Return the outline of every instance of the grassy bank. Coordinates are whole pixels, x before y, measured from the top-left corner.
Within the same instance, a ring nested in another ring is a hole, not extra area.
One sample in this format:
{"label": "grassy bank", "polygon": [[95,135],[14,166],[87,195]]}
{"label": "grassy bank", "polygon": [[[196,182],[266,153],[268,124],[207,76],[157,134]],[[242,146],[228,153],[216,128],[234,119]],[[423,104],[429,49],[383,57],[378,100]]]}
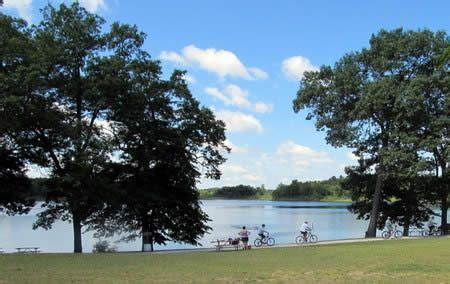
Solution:
{"label": "grassy bank", "polygon": [[10,283],[27,282],[31,283],[102,282],[170,282],[174,283],[185,282],[201,282],[205,283],[213,281],[229,282],[244,281],[267,281],[295,283],[299,281],[346,282],[352,281],[395,282],[399,281],[437,283],[450,281],[450,238],[430,238],[430,239],[375,242],[308,247],[278,248],[244,251],[160,254],[125,253],[105,254],[87,254],[81,255],[59,254],[22,255],[16,254],[0,255],[0,283]]}

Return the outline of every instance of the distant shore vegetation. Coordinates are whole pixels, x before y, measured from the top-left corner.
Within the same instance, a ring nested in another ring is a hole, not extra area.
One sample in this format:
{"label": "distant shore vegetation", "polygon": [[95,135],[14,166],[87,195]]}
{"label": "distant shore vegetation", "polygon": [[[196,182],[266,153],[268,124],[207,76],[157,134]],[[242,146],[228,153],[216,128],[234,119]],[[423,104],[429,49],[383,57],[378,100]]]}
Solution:
{"label": "distant shore vegetation", "polygon": [[227,186],[214,188],[199,189],[200,199],[248,199],[271,200],[288,200],[311,201],[351,201],[350,193],[341,186],[345,178],[343,177],[334,177],[334,176],[329,179],[320,181],[303,181],[294,180],[289,184],[280,183],[275,189],[268,189],[263,185],[256,187],[248,185]]}

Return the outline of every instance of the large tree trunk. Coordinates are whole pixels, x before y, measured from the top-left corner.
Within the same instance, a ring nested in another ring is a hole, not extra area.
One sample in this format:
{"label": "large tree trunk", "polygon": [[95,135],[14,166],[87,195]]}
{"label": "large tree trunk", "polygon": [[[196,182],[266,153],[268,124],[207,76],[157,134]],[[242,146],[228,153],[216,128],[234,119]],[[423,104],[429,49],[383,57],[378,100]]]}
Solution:
{"label": "large tree trunk", "polygon": [[404,225],[403,228],[403,236],[408,236],[409,234],[410,223],[409,219],[405,219]]}
{"label": "large tree trunk", "polygon": [[82,236],[81,227],[82,229],[81,222],[81,218],[75,213],[73,213],[73,223],[74,243],[74,253],[82,253]]}
{"label": "large tree trunk", "polygon": [[413,204],[413,200],[412,196],[415,196],[413,186],[411,182],[408,185],[408,192],[411,193],[406,196],[406,203],[404,216],[403,235],[404,236],[408,236],[410,227],[411,226],[412,216],[414,213],[412,208],[411,207],[412,202]]}
{"label": "large tree trunk", "polygon": [[144,252],[145,250],[145,244],[149,243],[148,242],[148,220],[148,216],[144,215],[143,217],[142,215],[142,246],[141,251]]}
{"label": "large tree trunk", "polygon": [[154,216],[150,215],[149,223],[148,225],[150,236],[149,234],[148,240],[150,244],[150,251],[153,252],[154,250],[154,238],[153,231],[154,233],[153,222],[153,217]]}
{"label": "large tree trunk", "polygon": [[441,200],[441,229],[442,235],[446,235],[448,233],[447,230],[447,226],[448,218],[447,220],[448,208],[448,188],[449,188],[448,184],[443,186],[445,187],[442,189]]}
{"label": "large tree trunk", "polygon": [[[442,235],[446,235],[448,233],[447,230],[447,226],[448,218],[447,220],[448,208],[448,200],[449,186],[446,182],[443,186],[441,194],[441,229]],[[445,181],[447,178],[447,172],[448,170],[445,161],[444,162],[441,166],[442,172],[442,179]]]}
{"label": "large tree trunk", "polygon": [[144,251],[145,244],[150,244],[150,251],[153,252],[154,250],[153,231],[152,224],[151,215],[144,215],[142,218],[142,250],[144,253],[145,249]]}
{"label": "large tree trunk", "polygon": [[381,202],[382,193],[383,181],[383,177],[379,170],[377,173],[377,178],[375,187],[375,191],[373,196],[372,205],[372,209],[370,215],[370,220],[367,232],[366,233],[366,238],[371,238],[376,237],[376,232],[378,219],[379,217]]}

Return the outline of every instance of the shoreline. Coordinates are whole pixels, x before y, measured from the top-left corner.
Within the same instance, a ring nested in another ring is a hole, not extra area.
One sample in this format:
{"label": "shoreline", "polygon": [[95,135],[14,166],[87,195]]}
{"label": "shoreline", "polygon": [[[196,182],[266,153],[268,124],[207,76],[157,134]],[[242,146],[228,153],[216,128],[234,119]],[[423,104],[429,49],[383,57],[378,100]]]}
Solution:
{"label": "shoreline", "polygon": [[327,202],[346,203],[350,203],[353,201],[350,199],[323,199],[319,200],[299,199],[294,198],[290,199],[279,199],[273,200],[275,199],[254,198],[255,197],[249,198],[219,198],[221,197],[208,198],[200,197],[199,200],[202,201],[219,200],[224,201],[268,201],[279,202],[277,201],[284,202],[290,202],[294,201],[303,202]]}
{"label": "shoreline", "polygon": [[[426,239],[450,238],[450,236],[420,237],[422,236],[414,237],[407,236],[399,239],[386,240],[380,237],[372,238],[353,238],[334,240],[324,240],[313,243],[304,244],[288,243],[276,244],[270,247],[268,246],[256,247],[252,246],[251,250],[269,249],[290,248],[312,247],[332,245],[338,245],[353,244],[375,242],[392,242],[409,240],[407,241]],[[236,251],[231,248],[226,248],[219,251],[213,246],[211,247],[203,247],[187,249],[167,249],[151,251],[122,251],[99,253],[87,252],[83,252],[82,255],[103,255],[126,254],[140,254],[144,255],[161,254],[195,253],[210,252],[215,252],[219,253],[221,252]],[[37,254],[29,253],[25,255],[77,255],[72,252],[43,252]],[[23,254],[15,252],[2,252],[0,255],[23,255]],[[242,249],[237,250],[242,252]]]}

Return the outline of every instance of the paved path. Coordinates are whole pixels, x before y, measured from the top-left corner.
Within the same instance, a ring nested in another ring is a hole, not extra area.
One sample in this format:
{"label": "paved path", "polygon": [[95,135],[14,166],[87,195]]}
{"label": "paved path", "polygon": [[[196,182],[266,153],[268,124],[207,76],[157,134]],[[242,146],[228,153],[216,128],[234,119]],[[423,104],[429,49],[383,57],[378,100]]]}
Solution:
{"label": "paved path", "polygon": [[[295,243],[284,244],[280,244],[269,247],[265,246],[256,248],[252,245],[252,249],[261,249],[276,248],[299,247],[312,246],[331,245],[335,244],[358,243],[370,242],[381,241],[391,241],[389,240],[385,240],[381,238],[358,238],[356,239],[333,240],[327,241],[320,241],[316,243],[312,244],[307,244],[299,245]],[[173,250],[161,250],[153,252],[154,253],[162,254],[171,253],[178,253],[201,252],[216,252],[216,249],[212,247],[208,248],[187,249]],[[400,239],[417,239],[422,237],[403,237]],[[221,251],[234,251],[234,248],[226,248]]]}

